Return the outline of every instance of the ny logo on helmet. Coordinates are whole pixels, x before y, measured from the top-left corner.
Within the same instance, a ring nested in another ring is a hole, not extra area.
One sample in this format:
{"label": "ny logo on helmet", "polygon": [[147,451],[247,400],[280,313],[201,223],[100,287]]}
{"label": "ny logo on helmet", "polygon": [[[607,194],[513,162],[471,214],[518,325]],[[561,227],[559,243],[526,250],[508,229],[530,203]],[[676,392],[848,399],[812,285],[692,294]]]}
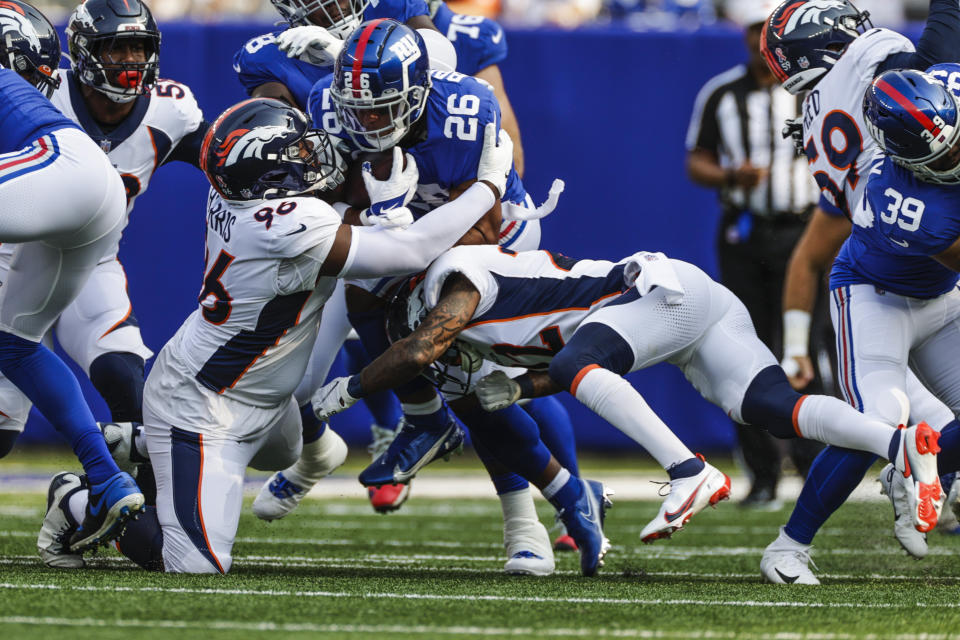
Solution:
{"label": "ny logo on helmet", "polygon": [[848,5],[842,0],[799,0],[787,8],[781,16],[773,25],[775,33],[781,37],[792,32],[801,25],[810,24],[818,24],[823,13],[832,9],[844,9]]}
{"label": "ny logo on helmet", "polygon": [[252,130],[246,129],[238,129],[229,134],[215,153],[219,159],[217,163],[217,167],[231,166],[240,160],[252,157],[263,159],[263,148],[270,142],[286,135],[291,131],[288,127],[277,125],[273,126],[258,127]]}
{"label": "ny logo on helmet", "polygon": [[24,37],[33,51],[41,54],[41,45],[38,33],[21,8],[13,3],[4,2],[0,1],[0,38],[5,40],[8,33]]}
{"label": "ny logo on helmet", "polygon": [[408,34],[389,47],[390,51],[397,55],[405,66],[420,58],[420,50],[413,36]]}

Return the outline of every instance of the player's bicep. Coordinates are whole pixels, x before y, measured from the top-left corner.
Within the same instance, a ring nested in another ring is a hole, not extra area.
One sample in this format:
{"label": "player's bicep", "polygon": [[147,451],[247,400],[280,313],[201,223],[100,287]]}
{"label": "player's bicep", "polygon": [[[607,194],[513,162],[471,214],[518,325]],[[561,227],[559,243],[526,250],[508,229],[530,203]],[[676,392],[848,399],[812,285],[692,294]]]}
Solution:
{"label": "player's bicep", "polygon": [[817,208],[794,252],[794,260],[800,260],[806,263],[814,265],[820,270],[824,270],[829,267],[843,243],[850,234],[851,224],[845,216],[831,216]]}
{"label": "player's bicep", "polygon": [[955,271],[960,272],[960,237],[958,237],[954,243],[946,250],[933,256],[936,260],[948,268]]}
{"label": "player's bicep", "polygon": [[267,82],[254,88],[250,95],[255,98],[261,97],[279,99],[297,108],[300,108],[295,98],[288,88],[283,84],[279,82]]}
{"label": "player's bicep", "polygon": [[342,273],[350,255],[353,242],[353,235],[350,225],[342,224],[337,230],[334,240],[319,271],[319,276],[337,277]]}

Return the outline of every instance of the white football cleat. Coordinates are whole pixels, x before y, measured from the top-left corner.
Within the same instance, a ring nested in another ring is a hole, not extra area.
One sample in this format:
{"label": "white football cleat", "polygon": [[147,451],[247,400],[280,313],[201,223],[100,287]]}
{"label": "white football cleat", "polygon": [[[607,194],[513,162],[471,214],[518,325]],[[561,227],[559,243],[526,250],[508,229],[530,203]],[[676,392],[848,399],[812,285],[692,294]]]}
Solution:
{"label": "white football cleat", "polygon": [[504,568],[505,573],[515,575],[549,576],[555,571],[555,563],[548,533],[543,524],[536,519],[516,518],[510,518],[504,522],[504,544],[508,558]]}
{"label": "white football cleat", "polygon": [[819,585],[820,582],[807,566],[813,564],[810,555],[811,546],[798,543],[785,534],[782,527],[779,536],[769,545],[765,548],[761,561],[761,572],[767,581],[776,584],[788,584]]}
{"label": "white football cleat", "polygon": [[56,568],[81,568],[86,565],[80,554],[71,553],[69,549],[69,541],[79,525],[69,509],[69,498],[77,492],[89,489],[85,479],[72,472],[60,472],[52,478],[47,494],[47,509],[37,541],[39,554],[46,565]]}
{"label": "white football cleat", "polygon": [[714,506],[719,502],[729,498],[731,482],[729,477],[705,461],[703,470],[696,475],[669,481],[670,492],[662,504],[658,514],[641,532],[641,540],[646,543],[651,543],[658,539],[668,538],[675,532],[682,529],[689,520],[707,506]]}
{"label": "white football cleat", "polygon": [[936,527],[944,498],[938,474],[937,458],[940,448],[938,444],[939,434],[924,421],[901,431],[901,443],[896,457],[895,466],[901,472],[908,482],[907,496],[909,509],[908,514],[917,530],[924,533],[928,532]]}
{"label": "white football cleat", "polygon": [[894,533],[895,537],[905,551],[914,558],[921,559],[927,555],[928,549],[926,534],[919,531],[914,527],[909,496],[913,485],[891,463],[884,467],[878,479],[881,485],[881,494],[888,496],[893,507],[895,519],[894,524]]}
{"label": "white football cleat", "polygon": [[[317,481],[330,474],[344,463],[348,452],[347,446],[341,437],[328,427],[318,440],[306,444],[299,460],[290,468],[275,473],[264,483],[252,505],[253,513],[262,520],[269,521],[283,518],[296,508]],[[301,481],[303,477],[311,478],[312,482]],[[288,475],[298,480],[292,482]]]}

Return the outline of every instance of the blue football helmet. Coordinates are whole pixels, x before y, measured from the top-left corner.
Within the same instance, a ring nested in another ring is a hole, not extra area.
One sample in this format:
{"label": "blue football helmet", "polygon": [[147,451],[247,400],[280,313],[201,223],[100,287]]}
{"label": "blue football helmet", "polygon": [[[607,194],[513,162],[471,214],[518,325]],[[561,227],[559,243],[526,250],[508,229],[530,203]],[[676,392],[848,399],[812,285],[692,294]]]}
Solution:
{"label": "blue football helmet", "polygon": [[334,66],[331,88],[331,97],[341,124],[355,144],[361,149],[381,151],[392,148],[409,132],[410,127],[422,116],[431,85],[430,65],[424,40],[416,31],[393,19],[379,19],[364,23],[347,38]]}
{"label": "blue football helmet", "polygon": [[[65,30],[72,69],[80,81],[119,103],[129,102],[150,91],[155,84],[158,76],[160,33],[150,10],[141,0],[86,0],[73,11]],[[141,62],[112,60],[113,52],[132,40],[142,45],[145,60]]]}
{"label": "blue football helmet", "polygon": [[38,10],[25,2],[18,0],[0,0],[0,64],[20,74],[49,98],[60,84],[58,69],[61,55],[59,39],[56,31],[47,18]]}
{"label": "blue football helmet", "polygon": [[326,132],[311,128],[310,120],[304,113],[282,101],[266,98],[253,98],[233,106],[221,114],[206,133],[201,150],[201,167],[214,189],[225,199],[236,201],[283,198],[318,191],[332,191],[345,181],[345,163]]}
{"label": "blue football helmet", "polygon": [[849,44],[871,26],[868,12],[861,12],[847,0],[786,0],[775,9],[768,20],[762,34],[761,50],[769,68],[786,90],[793,94],[811,89],[835,64]]}
{"label": "blue football helmet", "polygon": [[892,70],[878,76],[868,89],[863,102],[863,109],[868,129],[881,148],[898,164],[910,170],[921,180],[938,184],[960,184],[960,107],[955,97],[935,78],[922,72],[913,70]]}
{"label": "blue football helmet", "polygon": [[293,26],[313,25],[323,27],[334,36],[340,39],[345,39],[362,21],[364,12],[370,0],[270,0],[286,22]]}

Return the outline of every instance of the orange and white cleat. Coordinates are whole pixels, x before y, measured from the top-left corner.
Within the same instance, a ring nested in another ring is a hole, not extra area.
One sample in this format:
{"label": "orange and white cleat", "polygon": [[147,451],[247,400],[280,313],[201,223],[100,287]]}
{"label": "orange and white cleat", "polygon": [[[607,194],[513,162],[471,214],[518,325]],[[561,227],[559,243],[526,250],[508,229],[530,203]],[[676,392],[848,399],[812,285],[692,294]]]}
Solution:
{"label": "orange and white cleat", "polygon": [[399,509],[409,496],[410,484],[409,482],[405,484],[395,484],[383,485],[379,487],[367,487],[368,496],[374,510],[380,513],[387,513]]}
{"label": "orange and white cleat", "polygon": [[691,518],[707,506],[714,506],[720,501],[729,499],[731,482],[728,476],[708,463],[704,462],[704,468],[696,475],[675,479],[669,482],[670,492],[661,507],[657,516],[645,526],[641,533],[641,540],[647,544],[659,539],[668,538],[674,533],[684,527]]}
{"label": "orange and white cleat", "polygon": [[923,421],[916,425],[902,429],[900,446],[894,464],[908,482],[908,502],[914,527],[919,531],[925,533],[934,529],[937,525],[944,498],[938,474],[937,455],[940,451],[938,442],[940,434]]}

